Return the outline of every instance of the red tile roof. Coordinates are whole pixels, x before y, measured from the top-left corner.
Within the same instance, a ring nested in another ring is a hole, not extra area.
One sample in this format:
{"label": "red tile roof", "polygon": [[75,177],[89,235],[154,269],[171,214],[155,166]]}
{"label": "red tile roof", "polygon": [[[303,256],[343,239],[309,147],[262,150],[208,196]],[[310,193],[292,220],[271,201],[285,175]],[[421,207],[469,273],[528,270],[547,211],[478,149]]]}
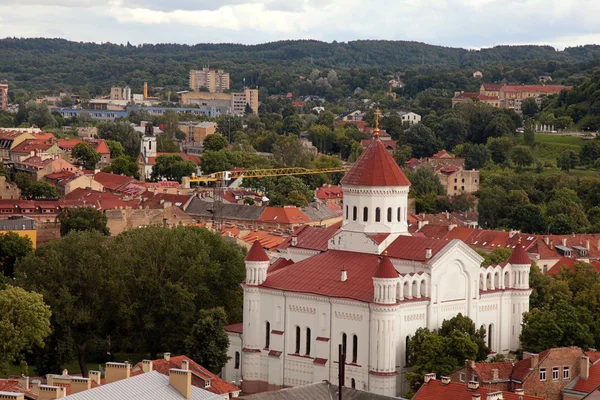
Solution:
{"label": "red tile roof", "polygon": [[110,154],[110,150],[105,140],[95,140],[93,141],[89,141],[89,142],[93,147],[94,145],[94,149],[97,153],[104,154]]}
{"label": "red tile roof", "polygon": [[75,147],[75,146],[80,143],[84,141],[80,139],[59,139],[58,142],[58,146],[62,149],[71,149]]}
{"label": "red tile roof", "polygon": [[426,261],[426,249],[428,248],[432,250],[432,258],[440,251],[448,244],[446,241],[442,240],[431,239],[423,237],[405,236],[399,236],[386,250],[389,257],[416,261]]}
{"label": "red tile roof", "polygon": [[375,234],[367,234],[368,237],[375,242],[375,243],[380,244],[391,234],[388,233],[379,233]]}
{"label": "red tile roof", "polygon": [[[187,360],[189,369],[192,373],[192,384],[203,389],[216,394],[223,395],[230,393],[239,393],[240,389],[232,384],[222,379],[197,363],[185,355],[179,356],[171,356],[169,361],[162,359],[152,360],[152,367],[154,371],[158,371],[164,375],[169,376],[169,369],[182,369],[182,360]],[[142,362],[138,362],[132,369],[132,376],[138,375],[142,373]],[[210,386],[206,388],[203,381],[210,380]]]}
{"label": "red tile roof", "polygon": [[507,85],[503,87],[505,92],[525,92],[548,93],[558,93],[564,89],[568,90],[572,88],[572,86],[554,85]]}
{"label": "red tile roof", "polygon": [[510,361],[502,361],[504,362],[487,363],[485,362],[475,363],[474,370],[481,379],[483,381],[489,382],[494,380],[493,373],[493,369],[498,369],[498,380],[509,380],[513,369],[513,363]]}
{"label": "red tile roof", "polygon": [[588,393],[592,391],[600,386],[600,363],[596,363],[590,367],[589,372],[589,379],[583,379],[580,377],[576,383],[572,388],[573,390],[581,392]]}
{"label": "red tile roof", "polygon": [[374,278],[391,279],[398,278],[399,275],[389,258],[390,257],[384,256],[381,260],[373,276]]}
{"label": "red tile roof", "polygon": [[500,84],[484,83],[483,86],[485,91],[496,91],[500,89],[500,88],[504,85]]}
{"label": "red tile roof", "polygon": [[[485,400],[488,394],[498,392],[495,390],[480,387],[476,390],[472,390],[468,389],[467,385],[453,382],[445,384],[438,380],[432,380],[422,385],[413,398],[413,400],[440,400],[444,399],[453,400],[472,400],[472,394],[481,394],[481,400]],[[542,398],[528,395],[522,395],[510,392],[502,392],[502,398],[505,400],[542,400]]]}
{"label": "red tile roof", "polygon": [[45,151],[52,147],[54,144],[49,140],[32,139],[28,139],[23,141],[11,150],[11,153],[28,153],[32,151]]}
{"label": "red tile roof", "polygon": [[341,182],[342,185],[371,186],[410,186],[410,182],[390,154],[380,139],[374,138],[371,143],[365,150],[351,168],[345,175]]}
{"label": "red tile roof", "polygon": [[256,262],[260,262],[269,261],[270,259],[266,252],[264,250],[259,241],[260,240],[256,240],[248,252],[245,258],[246,261]]}
{"label": "red tile roof", "polygon": [[298,224],[310,222],[310,218],[300,211],[297,207],[293,206],[286,206],[282,208],[278,207],[266,207],[261,215],[258,219],[258,221],[263,222],[275,223],[290,224]]}
{"label": "red tile roof", "polygon": [[235,323],[237,324],[233,324],[225,326],[225,328],[224,328],[226,332],[237,333],[242,334],[243,332],[243,323]]}
{"label": "red tile roof", "polygon": [[116,191],[120,188],[125,186],[135,180],[130,177],[109,173],[103,172],[99,172],[94,175],[94,180],[102,184],[106,190]]}
{"label": "red tile roof", "polygon": [[593,365],[594,364],[600,359],[600,351],[590,351],[592,350],[584,352],[586,356],[590,357],[590,361]]}
{"label": "red tile roof", "polygon": [[280,258],[270,265],[267,271],[267,274],[270,274],[276,271],[284,268],[295,263],[291,260],[288,260],[284,258]]}
{"label": "red tile roof", "polygon": [[[328,249],[328,241],[339,229],[330,227],[329,228],[315,227],[305,225],[293,231],[295,232],[291,235],[297,238],[296,248],[324,251]],[[282,245],[278,247],[278,250],[284,250],[291,246],[291,236]]]}
{"label": "red tile roof", "polygon": [[441,150],[441,151],[432,155],[431,158],[437,159],[442,158],[455,158],[455,155],[451,153],[449,153],[445,150]]}
{"label": "red tile roof", "polygon": [[531,261],[526,252],[525,251],[524,246],[519,243],[512,252],[511,256],[509,257],[508,262],[509,263],[513,265],[531,265]]}
{"label": "red tile roof", "polygon": [[271,251],[275,249],[283,243],[287,238],[287,236],[284,237],[282,234],[275,234],[271,232],[267,231],[254,231],[244,236],[240,237],[240,239],[248,243],[254,243],[257,239],[262,247]]}
{"label": "red tile roof", "polygon": [[342,186],[337,186],[325,185],[316,189],[316,198],[322,200],[340,198],[344,197],[343,196]]}
{"label": "red tile roof", "polygon": [[[522,382],[524,382],[531,373],[532,371],[532,357],[530,357],[519,361],[514,365],[512,374],[510,379]],[[560,348],[555,349],[548,349],[538,354],[538,365],[545,359],[552,350],[560,350]]]}

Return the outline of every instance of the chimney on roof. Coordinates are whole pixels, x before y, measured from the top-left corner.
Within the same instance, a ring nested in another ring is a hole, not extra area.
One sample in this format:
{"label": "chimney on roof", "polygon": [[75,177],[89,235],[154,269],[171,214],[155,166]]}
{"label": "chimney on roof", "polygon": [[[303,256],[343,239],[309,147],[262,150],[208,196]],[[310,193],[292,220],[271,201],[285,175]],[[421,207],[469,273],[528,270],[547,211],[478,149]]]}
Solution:
{"label": "chimney on roof", "polygon": [[499,380],[499,370],[495,368],[491,370],[492,374],[492,379],[495,381]]}
{"label": "chimney on roof", "polygon": [[503,400],[503,394],[501,391],[497,391],[497,392],[488,393],[486,397],[486,400]]}
{"label": "chimney on roof", "polygon": [[171,353],[169,352],[165,352],[167,353],[163,353],[164,360],[166,361],[170,361]]}
{"label": "chimney on roof", "polygon": [[341,272],[341,281],[344,282],[347,280],[347,271],[344,269],[342,269]]}
{"label": "chimney on roof", "polygon": [[519,399],[522,400],[525,393],[524,389],[522,388],[517,388],[519,389],[515,389],[514,392],[515,394],[519,395]]}
{"label": "chimney on roof", "polygon": [[71,377],[71,394],[82,392],[91,389],[91,379],[82,377]]}
{"label": "chimney on roof", "polygon": [[50,386],[53,386],[54,382],[54,374],[46,374],[46,384]]}
{"label": "chimney on roof", "polygon": [[549,242],[549,238],[548,236],[544,236],[544,241],[546,245],[549,245],[550,241]]}
{"label": "chimney on roof", "polygon": [[468,382],[468,386],[467,384],[469,390],[477,390],[479,387],[479,382],[471,380],[471,381]]}
{"label": "chimney on roof", "polygon": [[475,361],[473,360],[467,360],[469,359],[465,360],[465,367],[473,369],[475,368]]}
{"label": "chimney on roof", "polygon": [[587,380],[589,377],[589,357],[583,355],[580,359],[580,375],[581,379]]}
{"label": "chimney on roof", "polygon": [[183,370],[187,370],[191,369],[189,367],[189,361],[187,360],[182,360],[182,364],[181,369]]}
{"label": "chimney on roof", "polygon": [[434,373],[429,373],[424,375],[424,383],[427,383],[432,380],[436,380],[436,374]]}
{"label": "chimney on roof", "polygon": [[37,395],[39,394],[39,390],[41,383],[42,382],[38,379],[34,380],[32,380],[31,385],[31,389],[30,389],[33,394]]}
{"label": "chimney on roof", "polygon": [[48,399],[48,400],[52,399],[56,399],[65,397],[65,393],[62,387],[56,386],[44,385],[40,385],[38,399],[44,399],[42,400]]}
{"label": "chimney on roof", "polygon": [[445,385],[449,384],[451,382],[451,378],[447,376],[442,376],[441,379],[441,383]]}
{"label": "chimney on roof", "polygon": [[471,399],[474,400],[480,400],[481,396],[481,394],[475,393],[473,393]]}
{"label": "chimney on roof", "polygon": [[523,359],[531,358],[532,359],[531,363],[531,367],[533,368],[537,367],[539,360],[539,354],[535,353],[528,352],[524,352],[523,355]]}
{"label": "chimney on roof", "polygon": [[430,259],[432,256],[432,249],[430,248],[426,248],[425,251],[425,257],[426,259]]}
{"label": "chimney on roof", "polygon": [[291,241],[291,246],[295,247],[296,245],[297,247],[297,236],[292,236]]}
{"label": "chimney on roof", "polygon": [[153,365],[152,360],[143,360],[142,363],[142,371],[145,373],[154,371],[153,370]]}
{"label": "chimney on roof", "polygon": [[169,385],[176,389],[176,390],[188,400],[191,396],[191,371],[187,370],[177,369],[169,369]]}
{"label": "chimney on roof", "polygon": [[100,385],[101,381],[101,372],[99,371],[89,371],[88,374],[89,378],[98,385]]}
{"label": "chimney on roof", "polygon": [[29,382],[29,377],[24,375],[22,375],[21,379],[19,379],[21,386],[25,388],[27,390],[29,390],[30,387]]}
{"label": "chimney on roof", "polygon": [[586,248],[589,252],[590,248],[590,240],[588,239],[586,239]]}
{"label": "chimney on roof", "polygon": [[105,370],[105,380],[107,384],[121,380],[126,379],[130,377],[131,367],[129,363],[125,363],[107,362]]}
{"label": "chimney on roof", "polygon": [[567,240],[568,239],[564,238],[562,240],[562,244],[565,248],[567,245]]}
{"label": "chimney on roof", "polygon": [[24,394],[22,393],[16,393],[4,392],[0,392],[0,400],[24,400]]}

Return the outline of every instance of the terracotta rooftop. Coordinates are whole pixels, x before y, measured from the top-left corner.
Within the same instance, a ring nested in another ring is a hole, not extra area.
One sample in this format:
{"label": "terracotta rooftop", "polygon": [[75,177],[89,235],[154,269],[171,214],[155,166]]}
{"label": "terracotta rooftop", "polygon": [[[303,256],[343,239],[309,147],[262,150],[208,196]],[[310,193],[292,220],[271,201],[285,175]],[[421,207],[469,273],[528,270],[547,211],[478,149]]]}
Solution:
{"label": "terracotta rooftop", "polygon": [[29,139],[23,141],[11,150],[11,153],[28,153],[32,151],[45,151],[51,148],[54,144],[50,140],[34,139]]}
{"label": "terracotta rooftop", "polygon": [[106,190],[116,191],[120,188],[125,186],[135,180],[130,177],[111,173],[103,172],[99,172],[94,175],[94,180],[102,184]]}
{"label": "terracotta rooftop", "polygon": [[589,372],[589,379],[582,379],[581,376],[573,386],[572,389],[579,392],[589,393],[600,386],[600,363],[596,363],[590,367]]}
{"label": "terracotta rooftop", "polygon": [[303,223],[310,222],[310,218],[300,211],[297,207],[293,206],[286,206],[282,208],[280,207],[266,207],[261,215],[258,219],[258,221],[263,222],[275,223],[290,224],[299,224]]}
{"label": "terracotta rooftop", "polygon": [[[327,228],[315,227],[304,225],[294,231],[292,235],[297,238],[297,244],[293,247],[297,248],[324,251],[328,249],[328,240],[339,230],[336,228]],[[284,250],[291,246],[291,237],[278,247],[278,250]]]}
{"label": "terracotta rooftop", "polygon": [[[422,385],[413,398],[413,400],[439,400],[443,399],[460,400],[472,400],[473,394],[481,394],[481,400],[485,400],[488,394],[497,392],[499,391],[481,387],[475,390],[471,390],[464,384],[452,382],[445,384],[438,380],[432,380]],[[522,395],[510,392],[502,392],[502,396],[503,400],[542,400],[541,397],[526,395]]]}
{"label": "terracotta rooftop", "polygon": [[[185,355],[171,356],[169,360],[162,359],[152,360],[152,369],[161,373],[169,377],[169,369],[181,369],[183,360],[188,361],[188,368],[192,373],[192,385],[196,386],[216,394],[223,395],[240,392],[239,388],[217,376]],[[143,373],[142,366],[142,362],[138,362],[131,370],[131,375],[135,376]],[[210,387],[205,387],[204,380],[210,380]]]}
{"label": "terracotta rooftop", "polygon": [[340,198],[344,197],[343,196],[342,186],[337,186],[325,185],[316,189],[316,198],[322,200]]}
{"label": "terracotta rooftop", "polygon": [[259,240],[255,240],[252,246],[248,252],[245,258],[246,261],[259,262],[270,261],[269,257],[261,245]]}
{"label": "terracotta rooftop", "polygon": [[524,246],[519,243],[514,249],[507,262],[513,265],[531,265],[531,259],[530,259],[525,251]]}
{"label": "terracotta rooftop", "polygon": [[233,324],[225,326],[225,328],[224,328],[226,332],[237,333],[241,334],[242,332],[243,334],[243,323],[235,323],[237,324]]}
{"label": "terracotta rooftop", "polygon": [[342,185],[369,186],[410,186],[410,182],[387,150],[385,146],[380,139],[374,138],[351,168],[345,175],[341,182]]}
{"label": "terracotta rooftop", "polygon": [[375,278],[390,279],[397,278],[399,275],[389,258],[390,257],[384,256],[381,260],[373,276]]}
{"label": "terracotta rooftop", "polygon": [[572,86],[556,85],[505,85],[503,87],[505,92],[525,92],[548,93],[558,93],[564,89],[568,90],[572,88]]}
{"label": "terracotta rooftop", "polygon": [[490,382],[494,380],[493,372],[494,368],[498,370],[498,380],[509,380],[513,369],[513,361],[508,361],[496,362],[492,363],[482,362],[475,363],[474,370],[481,379],[481,380],[486,382]]}

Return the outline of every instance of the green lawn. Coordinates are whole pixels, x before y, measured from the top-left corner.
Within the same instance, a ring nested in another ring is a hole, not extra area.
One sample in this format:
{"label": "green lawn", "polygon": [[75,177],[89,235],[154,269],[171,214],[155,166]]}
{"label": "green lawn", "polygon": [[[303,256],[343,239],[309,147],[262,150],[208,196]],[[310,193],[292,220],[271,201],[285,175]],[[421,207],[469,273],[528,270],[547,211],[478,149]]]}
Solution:
{"label": "green lawn", "polygon": [[558,157],[564,150],[573,150],[578,153],[583,145],[587,141],[580,137],[570,136],[563,136],[544,134],[536,134],[535,137],[537,149],[536,152],[538,159],[545,162],[549,162],[555,165]]}

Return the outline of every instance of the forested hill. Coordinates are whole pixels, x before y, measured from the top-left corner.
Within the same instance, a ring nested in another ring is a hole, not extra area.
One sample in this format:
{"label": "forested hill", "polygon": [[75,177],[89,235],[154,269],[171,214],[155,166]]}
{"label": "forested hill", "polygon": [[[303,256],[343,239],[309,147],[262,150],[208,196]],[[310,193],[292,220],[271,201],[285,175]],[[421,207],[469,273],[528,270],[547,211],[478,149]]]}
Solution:
{"label": "forested hill", "polygon": [[352,68],[375,67],[401,70],[413,66],[444,66],[448,68],[481,68],[491,65],[523,63],[530,61],[554,61],[560,63],[586,63],[600,58],[600,46],[584,46],[557,51],[549,46],[498,46],[490,49],[474,50],[437,46],[414,42],[370,40],[328,43],[310,40],[283,41],[254,45],[224,44],[198,44],[193,46],[173,44],[147,44],[138,46],[73,42],[61,39],[25,39],[7,38],[0,41],[0,79],[10,79],[16,87],[35,90],[58,89],[63,85],[68,87],[117,84],[125,82],[135,86],[140,79],[160,78],[153,84],[163,86],[168,85],[185,87],[189,69],[209,65],[231,71],[233,81],[245,76],[252,83],[260,83],[259,75],[265,67],[282,68],[291,73],[307,73],[313,68]]}

